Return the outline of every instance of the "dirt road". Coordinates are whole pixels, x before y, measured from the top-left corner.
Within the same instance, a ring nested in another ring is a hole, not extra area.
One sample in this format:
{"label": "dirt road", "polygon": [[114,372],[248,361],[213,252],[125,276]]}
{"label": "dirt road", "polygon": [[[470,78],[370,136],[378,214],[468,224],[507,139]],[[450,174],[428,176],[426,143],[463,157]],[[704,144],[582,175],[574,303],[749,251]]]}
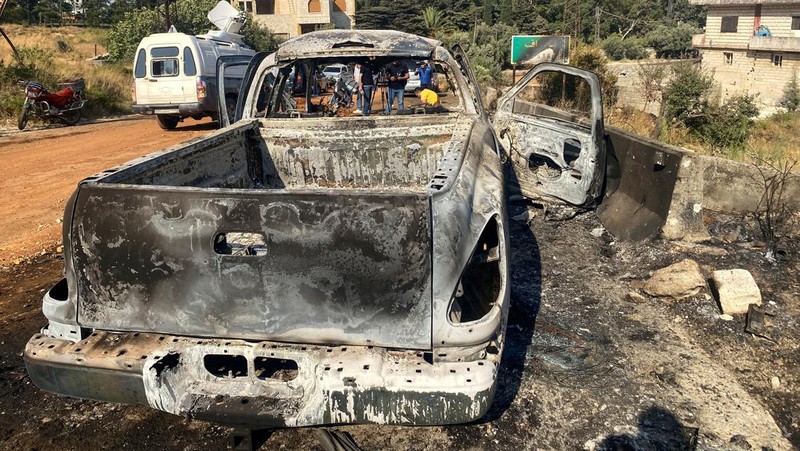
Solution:
{"label": "dirt road", "polygon": [[0,266],[5,266],[56,247],[61,242],[61,224],[64,205],[80,180],[95,173],[140,156],[213,131],[217,124],[213,122],[188,120],[173,131],[168,132],[159,128],[155,119],[135,116],[122,120],[48,129],[33,129],[20,132],[15,130],[0,130],[0,160],[3,166],[0,181],[0,192],[3,196],[0,205]]}

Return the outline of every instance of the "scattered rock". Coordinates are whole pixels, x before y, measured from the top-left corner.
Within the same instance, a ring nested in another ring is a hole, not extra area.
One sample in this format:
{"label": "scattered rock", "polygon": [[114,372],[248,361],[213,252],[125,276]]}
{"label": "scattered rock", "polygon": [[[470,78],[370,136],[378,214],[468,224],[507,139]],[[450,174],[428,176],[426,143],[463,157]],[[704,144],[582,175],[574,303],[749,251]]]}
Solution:
{"label": "scattered rock", "polygon": [[733,445],[739,448],[739,449],[750,450],[752,449],[752,445],[747,441],[745,436],[737,434],[731,437],[730,442]]}
{"label": "scattered rock", "polygon": [[601,237],[603,234],[605,229],[602,227],[599,227],[595,228],[590,232],[592,236],[596,237],[597,238]]}
{"label": "scattered rock", "polygon": [[630,291],[626,296],[626,300],[630,302],[637,303],[642,303],[646,302],[646,297],[641,294],[635,291]]}
{"label": "scattered rock", "polygon": [[720,316],[719,314],[719,319],[723,320],[724,321],[731,321],[735,318],[734,317],[728,314],[721,314]]}
{"label": "scattered rock", "polygon": [[62,247],[64,246],[60,245],[56,247],[56,253],[60,254],[63,253],[64,248]]}
{"label": "scattered rock", "polygon": [[530,223],[530,221],[534,219],[538,214],[539,210],[535,208],[528,208],[527,210],[517,215],[511,217],[511,219],[515,221],[526,222]]}
{"label": "scattered rock", "polygon": [[780,378],[776,376],[773,376],[770,380],[770,384],[773,390],[776,390],[781,387],[779,386],[781,385]]}
{"label": "scattered rock", "polygon": [[705,280],[701,273],[699,265],[693,260],[686,259],[664,268],[655,271],[649,280],[644,283],[643,290],[649,295],[657,297],[671,297],[676,299],[680,299],[688,297],[698,293],[706,284]]}
{"label": "scattered rock", "polygon": [[755,281],[749,271],[742,269],[734,269],[732,270],[720,270],[712,272],[712,277],[717,293],[722,313],[729,314],[742,314],[747,313],[750,304],[762,305],[762,300],[760,291]]}

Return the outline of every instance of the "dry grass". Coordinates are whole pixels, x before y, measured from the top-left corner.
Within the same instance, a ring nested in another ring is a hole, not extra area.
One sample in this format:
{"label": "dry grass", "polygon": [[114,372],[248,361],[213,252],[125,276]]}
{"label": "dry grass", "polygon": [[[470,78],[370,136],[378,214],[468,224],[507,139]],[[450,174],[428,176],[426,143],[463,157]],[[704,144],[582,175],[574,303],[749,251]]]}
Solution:
{"label": "dry grass", "polygon": [[8,45],[3,41],[0,46],[0,119],[8,123],[14,121],[21,107],[22,96],[15,84],[17,79],[26,78],[36,79],[50,88],[56,88],[55,83],[68,79],[83,77],[86,83],[85,97],[88,101],[83,112],[84,116],[94,117],[130,112],[130,98],[131,72],[129,68],[118,65],[101,64],[91,61],[94,56],[105,53],[105,30],[73,27],[59,27],[55,28],[34,26],[4,25],[5,30],[22,55],[25,69],[19,68]]}
{"label": "dry grass", "polygon": [[[744,151],[716,152],[707,146],[686,127],[671,127],[664,131],[659,138],[666,142],[701,154],[719,156],[735,160],[752,163],[768,161],[777,162],[800,161],[800,112],[793,113],[778,113],[768,118],[756,121],[745,147]],[[651,136],[656,124],[655,116],[633,108],[616,107],[606,113],[606,124],[644,136]]]}
{"label": "dry grass", "polygon": [[757,122],[747,143],[747,158],[751,160],[782,162],[800,161],[800,112],[792,113],[778,113],[766,119]]}

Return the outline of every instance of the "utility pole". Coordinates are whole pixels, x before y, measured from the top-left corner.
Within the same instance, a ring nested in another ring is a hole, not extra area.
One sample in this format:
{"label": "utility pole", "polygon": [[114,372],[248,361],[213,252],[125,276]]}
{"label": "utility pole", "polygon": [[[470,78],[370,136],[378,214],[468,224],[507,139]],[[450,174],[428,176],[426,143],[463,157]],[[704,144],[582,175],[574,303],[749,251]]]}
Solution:
{"label": "utility pole", "polygon": [[600,26],[601,10],[599,4],[596,4],[595,9],[595,18],[594,43],[598,45],[600,38]]}
{"label": "utility pole", "polygon": [[571,37],[570,47],[577,47],[579,37],[582,31],[580,4],[580,0],[565,0],[564,4],[563,23],[563,32]]}

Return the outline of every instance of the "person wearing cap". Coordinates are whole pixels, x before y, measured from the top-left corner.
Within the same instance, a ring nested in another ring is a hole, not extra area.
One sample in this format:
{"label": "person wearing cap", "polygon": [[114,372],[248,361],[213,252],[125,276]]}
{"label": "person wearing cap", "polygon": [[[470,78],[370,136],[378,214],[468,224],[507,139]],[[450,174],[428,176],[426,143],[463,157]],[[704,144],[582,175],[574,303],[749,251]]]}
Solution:
{"label": "person wearing cap", "polygon": [[422,61],[416,71],[416,74],[419,75],[420,81],[420,85],[421,89],[432,89],[432,71],[430,67],[426,61]]}

